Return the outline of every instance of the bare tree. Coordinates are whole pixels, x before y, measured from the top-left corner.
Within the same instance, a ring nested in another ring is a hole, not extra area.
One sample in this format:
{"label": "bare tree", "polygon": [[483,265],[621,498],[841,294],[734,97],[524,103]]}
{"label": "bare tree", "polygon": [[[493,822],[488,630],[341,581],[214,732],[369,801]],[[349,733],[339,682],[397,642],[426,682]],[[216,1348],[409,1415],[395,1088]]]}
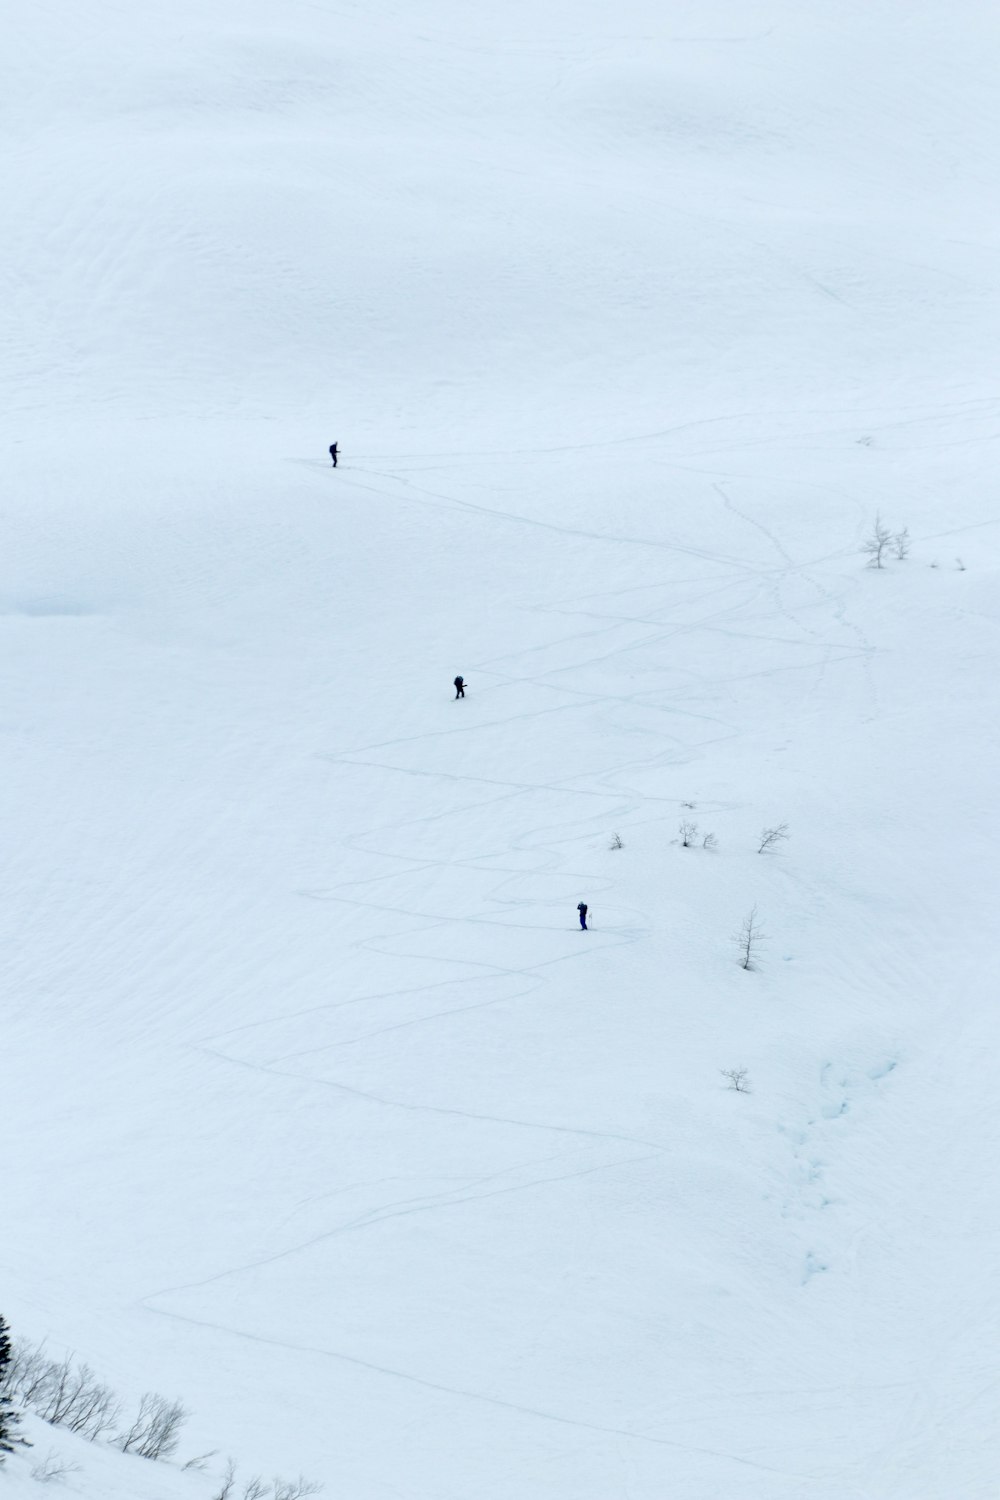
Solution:
{"label": "bare tree", "polygon": [[760,948],[767,936],[760,926],[756,904],[743,920],[740,931],[732,936],[738,948],[740,965],[743,969],[748,970],[755,968]]}
{"label": "bare tree", "polygon": [[717,839],[714,833],[709,832],[703,837],[702,844],[703,849],[711,851],[717,848]]}
{"label": "bare tree", "polygon": [[608,847],[612,851],[620,849],[624,847],[623,842],[619,834],[615,833],[612,837],[611,841]]}
{"label": "bare tree", "polygon": [[56,1361],[49,1362],[47,1369],[48,1377],[44,1385],[44,1396],[40,1395],[35,1405],[40,1417],[54,1426],[62,1424],[71,1406],[75,1393],[75,1385],[71,1357],[60,1362]]}
{"label": "bare tree", "polygon": [[760,841],[757,852],[760,854],[773,847],[778,843],[786,840],[790,837],[787,822],[761,830]]}
{"label": "bare tree", "polygon": [[93,1440],[115,1429],[120,1413],[120,1404],[112,1390],[96,1381],[85,1365],[81,1370],[81,1375],[86,1375],[86,1381],[79,1386],[64,1423],[71,1430]]}
{"label": "bare tree", "polygon": [[889,546],[893,539],[892,534],[882,521],[878,513],[872,525],[872,529],[864,540],[861,549],[868,556],[869,566],[880,569],[884,566],[883,559]]}
{"label": "bare tree", "polygon": [[53,1425],[60,1425],[93,1440],[114,1429],[120,1412],[120,1405],[111,1389],[98,1381],[88,1365],[75,1365],[70,1358],[62,1362],[53,1362],[50,1366],[50,1381],[45,1402],[38,1405],[39,1416]]}
{"label": "bare tree", "polygon": [[189,1415],[179,1401],[171,1401],[155,1393],[146,1392],[141,1399],[139,1410],[130,1428],[119,1436],[118,1445],[124,1452],[135,1452],[140,1456],[155,1460],[168,1457],[175,1451],[179,1441],[180,1430]]}
{"label": "bare tree", "polygon": [[255,1476],[247,1482],[244,1488],[242,1500],[265,1500],[269,1487],[259,1476]]}
{"label": "bare tree", "polygon": [[895,533],[893,539],[895,557],[899,560],[905,560],[909,554],[911,543],[908,528],[904,528],[902,531]]}
{"label": "bare tree", "polygon": [[212,1500],[231,1500],[235,1486],[237,1467],[236,1462],[229,1457],[220,1488],[212,1498]]}
{"label": "bare tree", "polygon": [[692,846],[697,835],[698,829],[697,824],[683,819],[679,826],[679,831],[682,847],[687,848]]}
{"label": "bare tree", "polygon": [[748,1078],[748,1069],[745,1067],[720,1069],[722,1076],[728,1080],[730,1089],[742,1093],[751,1093]]}

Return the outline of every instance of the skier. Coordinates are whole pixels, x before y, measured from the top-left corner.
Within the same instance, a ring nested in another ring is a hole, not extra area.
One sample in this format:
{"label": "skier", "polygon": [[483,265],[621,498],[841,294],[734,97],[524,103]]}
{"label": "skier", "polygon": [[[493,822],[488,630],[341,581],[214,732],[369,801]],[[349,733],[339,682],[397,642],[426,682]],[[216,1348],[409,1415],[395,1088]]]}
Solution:
{"label": "skier", "polygon": [[587,918],[588,907],[586,903],[582,902],[578,904],[577,909],[579,913],[580,925],[582,930],[588,930],[586,918]]}
{"label": "skier", "polygon": [[453,684],[456,690],[456,700],[465,696],[465,685],[463,676],[459,675],[454,680]]}
{"label": "skier", "polygon": [[329,451],[332,461],[333,468],[338,467],[338,444],[335,442],[330,446]]}

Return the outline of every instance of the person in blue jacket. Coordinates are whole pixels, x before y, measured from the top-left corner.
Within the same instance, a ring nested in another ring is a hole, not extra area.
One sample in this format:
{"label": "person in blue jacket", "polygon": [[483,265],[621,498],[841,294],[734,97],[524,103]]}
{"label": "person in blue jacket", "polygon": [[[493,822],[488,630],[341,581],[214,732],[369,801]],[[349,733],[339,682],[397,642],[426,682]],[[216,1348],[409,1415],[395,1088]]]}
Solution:
{"label": "person in blue jacket", "polygon": [[588,907],[586,903],[580,902],[577,908],[579,915],[581,930],[588,930],[587,925],[587,917]]}

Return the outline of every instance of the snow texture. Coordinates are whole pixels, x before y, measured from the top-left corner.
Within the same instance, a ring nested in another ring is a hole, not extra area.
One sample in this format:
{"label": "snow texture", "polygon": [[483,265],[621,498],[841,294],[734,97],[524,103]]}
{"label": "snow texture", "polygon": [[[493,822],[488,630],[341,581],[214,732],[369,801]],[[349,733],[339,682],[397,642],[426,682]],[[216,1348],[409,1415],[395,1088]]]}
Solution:
{"label": "snow texture", "polygon": [[[2,698],[4,1151],[0,1165],[0,1305],[15,1334],[73,1350],[123,1395],[178,1394],[194,1412],[178,1460],[214,1448],[264,1475],[305,1473],[350,1500],[665,1500],[994,1500],[1000,1451],[995,974],[1000,525],[997,255],[1000,15],[987,3],[753,0],[284,1],[19,6],[4,51]],[[0,1472],[0,1500],[44,1494],[29,1474],[49,1443],[81,1464],[58,1492],[108,1500],[205,1500],[212,1482],[35,1427],[36,1447]],[[909,559],[871,570],[860,549],[876,515],[913,538]],[[745,972],[732,937],[755,904],[769,939]],[[783,823],[790,839],[758,856],[761,829]],[[722,1069],[747,1067],[750,1094],[727,1089]],[[682,848],[682,820],[719,846]]]}

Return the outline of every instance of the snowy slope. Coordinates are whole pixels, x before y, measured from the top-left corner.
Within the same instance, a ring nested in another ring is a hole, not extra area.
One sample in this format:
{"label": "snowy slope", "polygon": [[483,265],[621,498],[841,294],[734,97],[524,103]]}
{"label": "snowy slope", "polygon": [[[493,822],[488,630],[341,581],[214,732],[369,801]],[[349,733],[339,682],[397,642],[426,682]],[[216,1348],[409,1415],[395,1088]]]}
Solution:
{"label": "snowy slope", "polygon": [[[17,1333],[75,1350],[121,1391],[178,1393],[195,1412],[181,1457],[216,1447],[264,1474],[305,1472],[353,1500],[498,1500],[541,1494],[573,1500],[986,1500],[996,1494],[1000,1376],[994,982],[998,600],[996,183],[1000,22],[987,5],[640,1],[475,7],[448,0],[54,4],[19,13],[4,60],[4,204],[2,692],[4,1153],[0,1167],[0,1307]],[[66,1490],[158,1500],[204,1482],[149,1467],[82,1472]],[[858,547],[877,512],[914,539],[908,560],[868,571]],[[756,971],[741,970],[731,936],[755,903],[769,937]],[[0,1500],[37,1491],[20,1458],[0,1475]],[[679,847],[683,819],[718,837],[716,851]],[[790,841],[758,856],[759,830],[784,821]],[[727,1091],[720,1069],[747,1066],[753,1093]]]}
{"label": "snowy slope", "polygon": [[0,1474],[0,1493],[8,1500],[39,1500],[39,1496],[66,1494],[82,1496],[86,1500],[131,1500],[138,1494],[145,1500],[204,1500],[212,1493],[218,1493],[219,1484],[206,1474],[178,1471],[175,1465],[151,1462],[101,1444],[94,1444],[62,1428],[54,1429],[29,1414],[22,1421],[21,1435],[27,1442],[7,1458]]}

